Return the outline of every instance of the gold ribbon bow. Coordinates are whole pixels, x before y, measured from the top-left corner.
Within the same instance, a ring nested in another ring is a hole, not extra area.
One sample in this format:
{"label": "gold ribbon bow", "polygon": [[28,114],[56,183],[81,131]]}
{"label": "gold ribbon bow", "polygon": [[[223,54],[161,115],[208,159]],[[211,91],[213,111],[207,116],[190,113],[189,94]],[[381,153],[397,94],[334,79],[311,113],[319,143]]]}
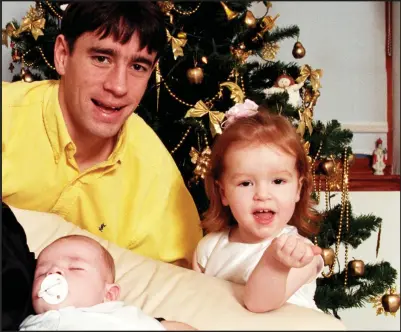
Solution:
{"label": "gold ribbon bow", "polygon": [[174,59],[176,60],[179,56],[183,56],[184,54],[182,47],[183,47],[186,45],[187,41],[187,39],[183,38],[176,38],[171,35],[168,29],[166,29],[167,34],[167,38],[168,42],[171,42],[172,46],[172,51],[174,55]]}
{"label": "gold ribbon bow", "polygon": [[297,130],[296,130],[303,138],[305,131],[305,127],[307,127],[310,134],[311,135],[313,130],[312,125],[312,113],[310,109],[308,107],[301,112],[299,110],[299,115],[300,119]]}
{"label": "gold ribbon bow", "polygon": [[311,83],[312,87],[312,89],[315,91],[321,88],[320,82],[320,78],[323,74],[323,71],[320,69],[312,70],[312,68],[308,65],[303,65],[301,68],[300,75],[296,80],[297,83],[305,82],[308,77]]}
{"label": "gold ribbon bow", "polygon": [[202,100],[199,100],[195,105],[194,107],[188,110],[185,116],[186,117],[201,117],[207,114],[209,115],[209,124],[212,136],[214,137],[216,134],[220,134],[222,133],[221,124],[225,116],[223,112],[215,111],[211,111],[207,106]]}
{"label": "gold ribbon bow", "polygon": [[46,20],[43,17],[41,13],[37,10],[35,8],[31,7],[26,17],[23,19],[19,28],[14,34],[18,36],[21,33],[25,31],[31,31],[32,35],[35,39],[36,40],[40,35],[44,35],[43,31],[41,29],[45,28],[45,24]]}

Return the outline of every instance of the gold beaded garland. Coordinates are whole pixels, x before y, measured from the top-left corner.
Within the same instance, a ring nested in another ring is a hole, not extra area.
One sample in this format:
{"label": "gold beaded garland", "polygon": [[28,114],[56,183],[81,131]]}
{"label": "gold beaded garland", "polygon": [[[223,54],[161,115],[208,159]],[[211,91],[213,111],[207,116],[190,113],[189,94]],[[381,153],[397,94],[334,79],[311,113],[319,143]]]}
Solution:
{"label": "gold beaded garland", "polygon": [[[344,216],[345,214],[345,224],[346,232],[350,231],[349,230],[350,215],[349,204],[349,192],[348,188],[349,180],[349,168],[348,162],[347,147],[345,147],[344,156],[343,177],[342,186],[341,203],[341,207],[339,223],[338,232],[336,237],[335,252],[335,261],[338,256],[341,238]],[[345,256],[344,287],[346,287],[348,283],[348,243],[345,243]],[[330,188],[329,183],[326,178],[326,210],[330,209],[329,208],[329,202]],[[326,279],[332,276],[334,272],[334,264],[329,267],[329,273],[322,272],[322,274]]]}
{"label": "gold beaded garland", "polygon": [[173,149],[173,150],[170,151],[171,154],[174,154],[177,150],[182,144],[188,135],[191,129],[191,127],[188,127],[188,128],[179,142]]}
{"label": "gold beaded garland", "polygon": [[50,3],[46,0],[45,1],[46,4],[54,14],[60,19],[62,19],[62,16],[58,14]]}
{"label": "gold beaded garland", "polygon": [[193,14],[198,10],[202,3],[200,2],[197,6],[197,7],[192,10],[184,11],[179,10],[175,5],[173,5],[172,10],[173,10],[180,14],[185,16],[189,16]]}
{"label": "gold beaded garland", "polygon": [[[50,63],[45,56],[43,51],[40,46],[37,46],[34,48],[38,49],[43,59],[48,67],[54,70],[56,70],[56,68],[50,64]],[[25,66],[30,67],[35,63],[35,61],[31,63],[30,64],[25,61],[24,57],[33,50],[31,49],[22,54],[21,59]]]}

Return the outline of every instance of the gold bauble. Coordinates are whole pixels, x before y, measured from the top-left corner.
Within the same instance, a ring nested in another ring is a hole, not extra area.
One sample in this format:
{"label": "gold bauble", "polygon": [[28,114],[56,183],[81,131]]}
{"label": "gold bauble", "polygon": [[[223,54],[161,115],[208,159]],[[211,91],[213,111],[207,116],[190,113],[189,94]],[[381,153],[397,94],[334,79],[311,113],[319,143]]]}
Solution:
{"label": "gold bauble", "polygon": [[244,43],[242,43],[238,45],[238,48],[234,48],[233,46],[230,46],[230,50],[232,54],[235,58],[237,60],[241,63],[245,63],[247,59],[253,52],[253,51],[248,50],[247,52],[246,47]]}
{"label": "gold bauble", "polygon": [[163,13],[166,14],[171,11],[174,7],[174,5],[172,1],[157,1],[157,4]]}
{"label": "gold bauble", "polygon": [[400,306],[400,295],[398,294],[387,294],[383,296],[381,300],[382,304],[383,307],[386,312],[394,313],[397,312]]}
{"label": "gold bauble", "polygon": [[22,69],[21,72],[22,75],[21,76],[23,81],[27,83],[30,83],[34,81],[33,78],[32,74],[31,73],[27,68],[24,73],[23,75],[22,73]]}
{"label": "gold bauble", "polygon": [[186,33],[181,31],[182,32],[178,32],[177,34],[177,38],[182,39],[187,39],[187,35]]}
{"label": "gold bauble", "polygon": [[361,260],[353,260],[348,263],[348,268],[351,276],[356,277],[360,277],[364,275],[365,269],[365,265],[363,261]]}
{"label": "gold bauble", "polygon": [[254,15],[251,11],[248,10],[246,13],[244,20],[244,23],[250,28],[255,28],[257,23],[256,19]]}
{"label": "gold bauble", "polygon": [[355,156],[352,154],[351,153],[348,157],[348,164],[350,168],[354,163],[355,161]]}
{"label": "gold bauble", "polygon": [[326,266],[331,266],[334,264],[335,254],[333,249],[331,248],[322,248],[322,252],[321,255],[323,259],[325,267]]}
{"label": "gold bauble", "polygon": [[335,166],[334,162],[330,160],[326,160],[320,164],[321,168],[321,172],[322,171],[324,175],[329,176],[333,175],[334,174]]}
{"label": "gold bauble", "polygon": [[260,52],[260,55],[264,60],[268,61],[270,61],[274,60],[277,53],[280,47],[277,43],[265,43],[263,47]]}
{"label": "gold bauble", "polygon": [[192,68],[188,69],[186,74],[187,74],[188,81],[192,84],[201,84],[204,76],[203,69],[199,67],[194,67],[196,68]]}
{"label": "gold bauble", "polygon": [[294,45],[292,52],[294,58],[299,59],[303,58],[305,56],[306,52],[306,51],[301,42],[297,41]]}

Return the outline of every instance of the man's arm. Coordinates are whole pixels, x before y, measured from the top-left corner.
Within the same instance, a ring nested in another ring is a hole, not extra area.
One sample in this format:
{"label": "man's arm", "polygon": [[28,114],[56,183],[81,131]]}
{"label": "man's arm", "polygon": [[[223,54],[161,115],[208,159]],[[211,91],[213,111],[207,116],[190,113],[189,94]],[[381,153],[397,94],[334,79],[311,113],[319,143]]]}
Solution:
{"label": "man's arm", "polygon": [[265,312],[274,310],[280,307],[302,286],[317,276],[320,259],[318,256],[322,252],[319,247],[306,243],[305,240],[297,236],[282,235],[278,238],[274,239],[271,245],[267,248],[259,262],[250,276],[245,286],[244,299],[244,303],[248,310],[255,312]]}

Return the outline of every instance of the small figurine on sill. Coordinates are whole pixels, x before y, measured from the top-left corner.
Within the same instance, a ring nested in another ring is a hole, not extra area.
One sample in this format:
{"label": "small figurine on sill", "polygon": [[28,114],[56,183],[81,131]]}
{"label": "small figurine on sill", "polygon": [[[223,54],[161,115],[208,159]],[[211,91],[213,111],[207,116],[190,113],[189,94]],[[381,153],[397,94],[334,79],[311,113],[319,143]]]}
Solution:
{"label": "small figurine on sill", "polygon": [[382,147],[382,141],[380,137],[376,142],[376,147],[373,152],[372,157],[372,167],[374,171],[374,175],[384,175],[384,170],[386,166],[386,162],[387,160],[386,155],[388,150]]}
{"label": "small figurine on sill", "polygon": [[289,96],[288,103],[295,108],[302,106],[302,99],[300,95],[300,90],[304,84],[303,82],[296,84],[293,78],[286,74],[281,74],[276,80],[273,87],[262,90],[266,94],[266,98],[273,94],[287,92]]}

